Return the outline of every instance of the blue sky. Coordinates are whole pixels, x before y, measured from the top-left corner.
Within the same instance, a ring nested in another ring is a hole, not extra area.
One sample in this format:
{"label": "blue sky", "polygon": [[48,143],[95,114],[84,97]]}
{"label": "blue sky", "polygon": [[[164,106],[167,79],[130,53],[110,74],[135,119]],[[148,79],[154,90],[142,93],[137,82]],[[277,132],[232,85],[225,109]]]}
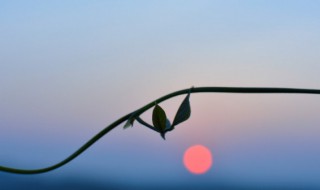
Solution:
{"label": "blue sky", "polygon": [[[310,88],[320,89],[319,74],[320,24],[319,1],[169,1],[0,1],[0,8],[0,155],[0,165],[25,168],[35,168],[48,166],[62,160],[108,124],[122,116],[167,93],[193,86],[259,86]],[[187,183],[211,185],[226,184],[257,186],[279,185],[285,187],[299,186],[320,187],[318,178],[320,174],[319,133],[319,122],[320,100],[316,95],[259,95],[197,94],[191,96],[192,117],[168,135],[165,142],[157,134],[136,124],[134,128],[123,131],[121,126],[110,133],[77,159],[62,168],[47,174],[32,176],[22,176],[0,173],[8,188],[14,188],[12,181],[44,181],[43,184],[64,184],[63,179],[71,178],[76,183],[87,180],[92,184],[108,185],[112,182],[126,186],[167,184],[172,187]],[[182,155],[187,148],[195,144],[204,144],[213,152],[215,161],[211,170],[206,174],[199,176],[192,175],[182,166]],[[182,97],[177,97],[162,104],[172,119]],[[152,115],[148,112],[143,117],[149,121]]]}

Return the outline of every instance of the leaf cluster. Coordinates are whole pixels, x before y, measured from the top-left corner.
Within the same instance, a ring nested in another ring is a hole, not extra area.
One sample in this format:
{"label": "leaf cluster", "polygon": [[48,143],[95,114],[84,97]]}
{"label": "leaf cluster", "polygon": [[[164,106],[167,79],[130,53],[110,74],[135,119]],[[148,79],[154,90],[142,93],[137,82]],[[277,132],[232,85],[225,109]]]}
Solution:
{"label": "leaf cluster", "polygon": [[156,103],[155,104],[152,114],[152,120],[153,126],[144,121],[138,116],[137,116],[133,113],[127,121],[125,125],[124,124],[124,129],[125,129],[131,126],[132,127],[135,120],[136,120],[140,123],[148,128],[153,130],[159,133],[164,140],[165,138],[165,134],[170,131],[172,131],[175,127],[176,126],[190,118],[191,114],[190,99],[190,92],[189,92],[180,105],[173,120],[172,125],[169,119],[167,117],[165,112],[163,108]]}

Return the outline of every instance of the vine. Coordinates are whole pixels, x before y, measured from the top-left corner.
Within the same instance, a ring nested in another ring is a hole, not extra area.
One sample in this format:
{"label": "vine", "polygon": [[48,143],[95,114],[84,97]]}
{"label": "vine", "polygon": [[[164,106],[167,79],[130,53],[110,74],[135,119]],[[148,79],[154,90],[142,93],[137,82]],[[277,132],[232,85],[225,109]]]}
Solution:
{"label": "vine", "polygon": [[[270,88],[248,87],[191,87],[193,88],[176,91],[161,97],[150,103],[130,113],[123,116],[106,127],[94,136],[77,150],[67,158],[56,164],[49,167],[38,169],[20,169],[0,166],[0,171],[19,174],[36,174],[48,172],[52,170],[56,169],[68,163],[77,157],[91,146],[97,141],[105,135],[125,121],[124,129],[128,128],[133,126],[135,120],[144,126],[159,133],[164,140],[165,138],[165,134],[170,131],[174,130],[175,126],[176,126],[185,121],[191,116],[190,97],[191,93],[260,93],[279,93],[302,94],[320,94],[320,90],[316,89],[309,89],[287,88]],[[172,125],[167,117],[165,112],[158,103],[160,103],[176,96],[182,95],[187,93],[187,95],[182,102],[173,120]],[[149,124],[141,119],[139,116],[148,110],[153,107],[152,117],[152,121],[153,125]]]}

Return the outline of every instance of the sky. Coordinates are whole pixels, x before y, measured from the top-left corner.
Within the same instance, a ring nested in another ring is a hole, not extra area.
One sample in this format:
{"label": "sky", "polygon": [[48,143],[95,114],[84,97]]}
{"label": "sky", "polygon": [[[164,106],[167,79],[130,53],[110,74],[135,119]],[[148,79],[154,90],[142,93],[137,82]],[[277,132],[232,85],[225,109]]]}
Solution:
{"label": "sky", "polygon": [[[0,165],[28,169],[46,167],[64,159],[102,129],[119,118],[166,94],[182,89],[204,86],[320,88],[319,72],[320,68],[320,2],[308,0],[303,1],[287,0],[245,0],[213,1],[209,0],[99,1],[70,0],[44,1],[1,0],[0,8]],[[182,187],[205,189],[215,187],[230,189],[297,188],[320,189],[320,139],[318,135],[320,131],[320,97],[316,95],[278,94],[266,95],[222,94],[192,94],[190,98],[192,111],[191,118],[169,133],[165,141],[156,133],[136,123],[133,128],[125,130],[120,126],[109,133],[76,159],[65,166],[48,173],[27,176],[0,172],[0,182],[6,189],[20,189],[25,186],[31,189],[102,189],[109,187],[120,189],[166,188],[171,189]],[[211,169],[203,175],[194,175],[187,171],[182,162],[184,151],[194,144],[201,144],[209,148],[213,154],[214,162]],[[184,96],[179,96],[160,104],[172,120]],[[151,123],[151,110],[141,116]]]}

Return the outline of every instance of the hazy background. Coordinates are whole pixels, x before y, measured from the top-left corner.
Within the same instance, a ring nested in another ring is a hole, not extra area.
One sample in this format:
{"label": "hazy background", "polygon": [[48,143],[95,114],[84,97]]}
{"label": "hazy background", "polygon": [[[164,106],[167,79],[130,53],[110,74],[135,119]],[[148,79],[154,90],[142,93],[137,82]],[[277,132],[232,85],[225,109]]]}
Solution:
{"label": "hazy background", "polygon": [[[94,135],[116,119],[170,92],[194,86],[238,86],[320,88],[320,1],[266,0],[240,0],[216,1],[206,0],[110,1],[92,0],[22,1],[0,0],[0,165],[21,168],[41,168],[57,163],[69,155]],[[210,187],[256,189],[271,188],[320,188],[320,118],[320,95],[306,95],[192,94],[191,99],[192,117],[167,135],[167,140],[163,141],[160,135],[137,124],[126,131],[120,126],[98,142],[78,158],[60,169],[44,174],[28,176],[11,174],[0,172],[1,189],[103,189],[107,187],[114,189],[170,188],[174,189],[184,187],[203,189]],[[214,156],[213,168],[206,174],[197,176],[189,173],[182,164],[182,157],[185,150],[193,144],[202,144],[210,148]],[[161,105],[172,119],[183,97],[177,97]],[[148,122],[151,118],[149,111],[143,116]]]}

